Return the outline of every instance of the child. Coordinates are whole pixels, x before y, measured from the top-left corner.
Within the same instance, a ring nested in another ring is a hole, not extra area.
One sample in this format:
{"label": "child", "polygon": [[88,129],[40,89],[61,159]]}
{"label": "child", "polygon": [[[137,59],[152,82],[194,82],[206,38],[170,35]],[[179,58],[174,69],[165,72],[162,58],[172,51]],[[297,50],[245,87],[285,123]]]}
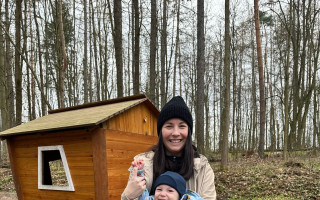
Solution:
{"label": "child", "polygon": [[[139,200],[157,200],[165,197],[169,200],[188,200],[186,199],[195,200],[203,200],[198,194],[192,191],[186,189],[186,182],[182,176],[175,172],[167,171],[159,176],[156,180],[153,186],[152,191],[154,191],[154,195],[149,195],[147,188],[139,198]],[[130,172],[132,172],[133,167],[138,167],[138,176],[144,176],[144,163],[142,159],[139,159],[132,162],[132,165],[129,169]]]}

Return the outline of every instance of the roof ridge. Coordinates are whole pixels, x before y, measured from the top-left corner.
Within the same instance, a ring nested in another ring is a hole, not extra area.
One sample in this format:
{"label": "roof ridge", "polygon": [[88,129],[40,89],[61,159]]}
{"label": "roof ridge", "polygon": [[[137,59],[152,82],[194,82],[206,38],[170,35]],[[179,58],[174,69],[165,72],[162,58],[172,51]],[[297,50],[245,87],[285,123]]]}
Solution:
{"label": "roof ridge", "polygon": [[124,102],[124,101],[128,101],[140,99],[147,98],[145,94],[140,94],[131,96],[123,97],[112,99],[96,102],[73,106],[64,108],[60,108],[53,110],[48,111],[48,114],[52,114],[57,113],[64,112],[68,111],[81,109],[93,107],[97,106],[110,104]]}

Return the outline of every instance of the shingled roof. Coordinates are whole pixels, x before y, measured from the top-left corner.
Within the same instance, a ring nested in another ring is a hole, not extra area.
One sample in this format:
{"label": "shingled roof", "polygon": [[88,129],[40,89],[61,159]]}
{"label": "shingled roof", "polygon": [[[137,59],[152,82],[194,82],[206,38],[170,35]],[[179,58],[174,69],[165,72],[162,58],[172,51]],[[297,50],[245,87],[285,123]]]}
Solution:
{"label": "shingled roof", "polygon": [[44,116],[4,131],[0,133],[0,137],[4,138],[4,137],[21,134],[35,133],[39,132],[56,130],[65,129],[88,127],[94,126],[106,121],[111,118],[143,102],[145,102],[150,109],[158,116],[159,112],[157,108],[153,105],[145,95],[138,95],[134,96],[126,97],[104,101],[88,104],[65,108],[49,111],[49,115]]}

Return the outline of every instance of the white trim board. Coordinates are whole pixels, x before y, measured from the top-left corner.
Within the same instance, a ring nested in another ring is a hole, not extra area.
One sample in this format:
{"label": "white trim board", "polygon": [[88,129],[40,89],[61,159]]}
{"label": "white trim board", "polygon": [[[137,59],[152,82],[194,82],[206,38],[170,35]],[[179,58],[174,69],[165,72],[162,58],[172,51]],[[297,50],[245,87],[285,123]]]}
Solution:
{"label": "white trim board", "polygon": [[[38,149],[38,189],[51,190],[71,191],[75,191],[72,180],[68,165],[65,154],[64,149],[62,145],[57,145],[53,146],[39,146]],[[44,185],[42,181],[43,179],[43,159],[42,152],[45,151],[51,151],[53,150],[59,150],[61,158],[65,172],[68,183],[68,186],[47,185]]]}

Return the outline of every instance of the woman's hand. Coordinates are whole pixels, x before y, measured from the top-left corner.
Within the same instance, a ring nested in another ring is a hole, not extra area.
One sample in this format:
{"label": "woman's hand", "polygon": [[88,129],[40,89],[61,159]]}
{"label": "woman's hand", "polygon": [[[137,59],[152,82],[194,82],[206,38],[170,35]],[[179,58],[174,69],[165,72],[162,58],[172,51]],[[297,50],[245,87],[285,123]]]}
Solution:
{"label": "woman's hand", "polygon": [[124,191],[125,196],[129,199],[129,200],[134,199],[140,196],[146,188],[146,181],[144,177],[138,177],[137,175],[138,167],[133,167],[132,176],[130,180],[129,180],[127,185]]}

